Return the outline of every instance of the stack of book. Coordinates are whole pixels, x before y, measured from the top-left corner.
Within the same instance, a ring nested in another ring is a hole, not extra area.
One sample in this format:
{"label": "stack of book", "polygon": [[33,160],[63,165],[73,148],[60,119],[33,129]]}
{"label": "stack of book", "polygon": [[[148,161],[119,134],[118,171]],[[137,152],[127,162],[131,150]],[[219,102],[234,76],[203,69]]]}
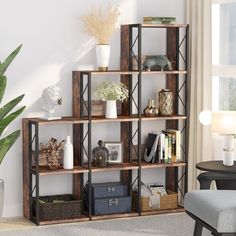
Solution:
{"label": "stack of book", "polygon": [[176,22],[176,18],[174,17],[143,17],[143,23],[146,24],[175,24]]}
{"label": "stack of book", "polygon": [[157,133],[149,133],[148,137],[144,156],[144,160],[147,162],[158,163],[170,163],[179,162],[182,160],[181,155],[181,132],[178,130],[170,129]]}

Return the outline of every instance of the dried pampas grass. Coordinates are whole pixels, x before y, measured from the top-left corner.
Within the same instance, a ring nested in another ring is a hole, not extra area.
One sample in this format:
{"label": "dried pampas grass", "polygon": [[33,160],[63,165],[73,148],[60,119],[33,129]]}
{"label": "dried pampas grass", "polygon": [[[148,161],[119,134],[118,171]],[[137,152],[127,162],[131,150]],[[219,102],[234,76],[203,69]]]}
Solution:
{"label": "dried pampas grass", "polygon": [[118,8],[118,6],[112,7],[110,4],[107,9],[103,8],[103,6],[97,7],[93,7],[88,14],[85,15],[81,17],[81,21],[83,22],[85,32],[86,32],[97,40],[98,44],[108,44],[108,42],[110,38],[116,27],[117,22],[120,14]]}

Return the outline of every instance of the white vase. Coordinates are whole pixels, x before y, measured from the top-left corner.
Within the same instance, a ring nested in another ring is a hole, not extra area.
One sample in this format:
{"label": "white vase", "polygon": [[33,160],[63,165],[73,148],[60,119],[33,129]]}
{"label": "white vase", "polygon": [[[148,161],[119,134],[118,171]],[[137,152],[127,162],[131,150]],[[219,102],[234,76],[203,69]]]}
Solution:
{"label": "white vase", "polygon": [[99,43],[96,47],[96,54],[98,70],[101,71],[107,71],[108,69],[110,53],[110,46],[105,44],[104,45],[100,44]]}
{"label": "white vase", "polygon": [[107,100],[106,103],[106,118],[117,118],[117,111],[116,100]]}
{"label": "white vase", "polygon": [[63,163],[63,168],[66,169],[73,169],[74,165],[73,164],[73,158],[74,160],[73,153],[73,146],[70,140],[70,136],[67,136],[66,142],[64,146],[64,150]]}
{"label": "white vase", "polygon": [[3,208],[4,196],[4,182],[1,178],[0,181],[0,218],[2,215]]}

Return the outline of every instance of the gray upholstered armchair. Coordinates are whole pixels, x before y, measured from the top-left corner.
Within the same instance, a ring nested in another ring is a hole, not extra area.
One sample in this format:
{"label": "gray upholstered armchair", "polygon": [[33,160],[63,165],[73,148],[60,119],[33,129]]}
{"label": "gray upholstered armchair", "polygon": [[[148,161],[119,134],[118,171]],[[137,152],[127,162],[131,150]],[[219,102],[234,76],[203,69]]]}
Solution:
{"label": "gray upholstered armchair", "polygon": [[195,221],[194,236],[200,236],[202,232],[202,228],[205,227],[211,231],[213,235],[224,236],[229,235],[236,235],[236,190],[197,190],[188,193],[185,195],[184,206],[186,210],[186,213],[190,215]]}

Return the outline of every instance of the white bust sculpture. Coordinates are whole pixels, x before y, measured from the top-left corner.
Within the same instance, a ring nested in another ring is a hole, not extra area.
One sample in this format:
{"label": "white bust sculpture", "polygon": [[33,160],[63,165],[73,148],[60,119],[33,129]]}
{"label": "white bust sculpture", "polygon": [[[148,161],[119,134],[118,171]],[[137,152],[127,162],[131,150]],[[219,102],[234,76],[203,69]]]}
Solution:
{"label": "white bust sculpture", "polygon": [[60,88],[54,85],[55,86],[51,86],[44,89],[42,95],[43,104],[42,109],[46,112],[46,116],[42,118],[45,119],[50,120],[57,119],[61,119],[61,117],[53,117],[53,114],[55,110],[55,106],[57,105],[61,105],[62,103],[62,98],[60,92],[61,92]]}

